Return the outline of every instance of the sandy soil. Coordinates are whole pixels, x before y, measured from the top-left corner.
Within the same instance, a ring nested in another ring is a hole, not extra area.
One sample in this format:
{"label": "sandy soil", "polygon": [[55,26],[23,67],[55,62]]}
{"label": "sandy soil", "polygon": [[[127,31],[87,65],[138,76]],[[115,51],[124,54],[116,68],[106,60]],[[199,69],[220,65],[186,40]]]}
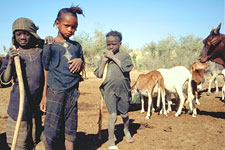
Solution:
{"label": "sandy soil", "polygon": [[[134,143],[126,143],[123,134],[122,118],[118,117],[116,129],[115,131],[117,140],[116,143],[120,150],[145,150],[149,149],[156,150],[225,150],[225,106],[223,102],[221,102],[221,93],[213,93],[209,96],[206,95],[207,84],[204,84],[200,99],[200,105],[198,106],[198,115],[195,119],[189,114],[187,113],[187,109],[183,109],[182,115],[178,117],[175,117],[175,104],[172,111],[168,116],[160,115],[154,112],[149,120],[145,119],[146,113],[142,114],[140,112],[140,105],[132,106],[129,113],[131,121],[130,128],[131,133],[135,141]],[[105,150],[107,147],[107,133],[108,113],[105,104],[103,110],[103,122],[102,139],[99,141],[97,137],[98,125],[97,126],[98,118],[100,99],[100,93],[98,88],[102,81],[94,77],[92,73],[87,73],[88,78],[80,84],[80,91],[81,95],[79,99],[78,128],[78,133],[76,145],[76,150]],[[5,129],[7,117],[7,110],[10,88],[0,88],[0,91],[0,145],[0,149],[4,150],[5,144]],[[139,73],[141,73],[132,71],[131,75],[132,84],[136,80]],[[43,142],[40,142],[37,147],[37,150],[44,150]],[[219,86],[223,86],[221,82]],[[187,104],[184,105],[188,108]]]}

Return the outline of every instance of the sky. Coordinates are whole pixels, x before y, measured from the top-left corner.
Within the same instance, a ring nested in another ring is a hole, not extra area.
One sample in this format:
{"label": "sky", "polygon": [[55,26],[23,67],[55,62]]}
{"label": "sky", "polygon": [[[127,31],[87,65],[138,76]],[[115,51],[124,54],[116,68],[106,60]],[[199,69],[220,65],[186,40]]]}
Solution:
{"label": "sky", "polygon": [[6,1],[1,1],[0,10],[0,54],[5,54],[2,47],[4,46],[8,49],[11,45],[12,29],[12,25],[15,20],[20,17],[25,17],[31,19],[39,28],[38,33],[41,38],[44,38],[49,35],[54,37],[57,36],[58,30],[53,25],[59,10],[63,8],[69,7],[72,5],[76,6],[77,5],[83,9],[85,17],[78,15],[79,25],[75,34],[75,36],[81,33],[87,33],[92,37],[96,29],[103,32],[105,34],[111,30],[116,30],[122,33],[123,39],[122,43],[133,49],[141,49],[146,44],[152,42],[157,42],[167,38],[169,34],[177,38],[189,35],[193,35],[197,37],[206,38],[209,34],[213,26],[215,29],[221,21],[222,25],[220,32],[225,34],[225,4],[224,0],[35,0],[8,0]]}

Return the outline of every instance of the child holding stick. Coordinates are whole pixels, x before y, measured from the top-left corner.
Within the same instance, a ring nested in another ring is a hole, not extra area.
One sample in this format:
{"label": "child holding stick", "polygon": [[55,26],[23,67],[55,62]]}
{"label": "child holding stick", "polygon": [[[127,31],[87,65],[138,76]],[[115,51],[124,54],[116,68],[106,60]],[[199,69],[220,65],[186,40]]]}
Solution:
{"label": "child holding stick", "polygon": [[106,44],[108,51],[104,52],[102,59],[98,67],[94,72],[98,78],[102,78],[105,64],[108,63],[107,71],[105,80],[103,82],[100,87],[101,94],[104,98],[109,114],[110,114],[108,126],[108,133],[109,143],[108,150],[116,150],[119,148],[115,144],[114,135],[114,131],[115,125],[117,118],[117,114],[120,114],[123,120],[124,126],[124,132],[127,143],[132,143],[133,139],[130,134],[129,129],[129,120],[128,111],[131,100],[131,96],[130,77],[129,72],[133,69],[133,64],[131,59],[128,53],[124,53],[120,52],[120,48],[122,39],[121,33],[117,31],[112,31],[106,34]]}

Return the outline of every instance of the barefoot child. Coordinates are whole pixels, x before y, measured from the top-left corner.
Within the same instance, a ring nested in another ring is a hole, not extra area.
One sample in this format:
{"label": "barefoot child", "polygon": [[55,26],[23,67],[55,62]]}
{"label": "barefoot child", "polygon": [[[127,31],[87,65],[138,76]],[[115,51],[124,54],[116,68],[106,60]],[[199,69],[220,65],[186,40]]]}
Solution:
{"label": "barefoot child", "polygon": [[81,45],[77,42],[69,39],[75,32],[78,25],[78,21],[77,14],[83,14],[82,10],[78,7],[71,7],[69,8],[64,8],[59,11],[56,19],[54,24],[58,29],[58,34],[55,38],[55,42],[51,45],[45,45],[43,51],[43,60],[45,76],[45,84],[43,94],[43,98],[40,107],[42,111],[46,112],[46,115],[44,125],[44,130],[42,134],[42,140],[45,146],[46,150],[63,150],[65,145],[66,150],[73,150],[76,137],[77,123],[77,102],[79,95],[78,87],[81,80],[80,71],[81,71],[81,67],[84,61]]}
{"label": "barefoot child", "polygon": [[20,59],[25,91],[24,108],[22,120],[20,127],[16,148],[18,150],[30,150],[34,148],[36,144],[40,141],[40,135],[42,130],[41,121],[41,115],[39,107],[40,102],[44,84],[44,75],[41,58],[42,52],[42,47],[44,43],[38,35],[37,32],[38,28],[33,22],[33,21],[27,18],[19,18],[13,22],[13,44],[17,49],[11,48],[0,70],[0,82],[3,84],[7,84],[11,82],[11,79],[13,79],[13,86],[10,95],[10,99],[7,112],[9,117],[7,121],[6,132],[7,142],[10,148],[11,147],[14,134],[19,107],[19,90],[18,79],[16,73],[14,62],[14,57],[19,55]]}
{"label": "barefoot child", "polygon": [[133,141],[129,131],[129,120],[128,111],[131,100],[131,96],[130,77],[129,72],[133,69],[133,64],[129,54],[120,52],[119,49],[121,45],[122,37],[121,33],[116,31],[112,31],[106,34],[106,43],[108,51],[104,53],[99,65],[94,72],[98,78],[102,78],[105,64],[108,63],[108,65],[106,77],[100,87],[100,90],[104,98],[109,114],[110,114],[108,126],[108,135],[109,143],[108,150],[116,150],[119,148],[115,144],[114,135],[114,131],[115,125],[117,118],[117,114],[120,114],[123,120],[124,124],[124,132],[127,143],[132,143]]}

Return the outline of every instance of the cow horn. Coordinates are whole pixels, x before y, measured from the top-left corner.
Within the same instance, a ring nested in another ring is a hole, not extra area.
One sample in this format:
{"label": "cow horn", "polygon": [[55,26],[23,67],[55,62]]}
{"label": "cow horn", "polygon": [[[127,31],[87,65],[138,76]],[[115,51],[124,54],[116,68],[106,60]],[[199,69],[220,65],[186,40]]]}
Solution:
{"label": "cow horn", "polygon": [[220,30],[221,26],[222,23],[220,23],[216,29],[218,32]]}

